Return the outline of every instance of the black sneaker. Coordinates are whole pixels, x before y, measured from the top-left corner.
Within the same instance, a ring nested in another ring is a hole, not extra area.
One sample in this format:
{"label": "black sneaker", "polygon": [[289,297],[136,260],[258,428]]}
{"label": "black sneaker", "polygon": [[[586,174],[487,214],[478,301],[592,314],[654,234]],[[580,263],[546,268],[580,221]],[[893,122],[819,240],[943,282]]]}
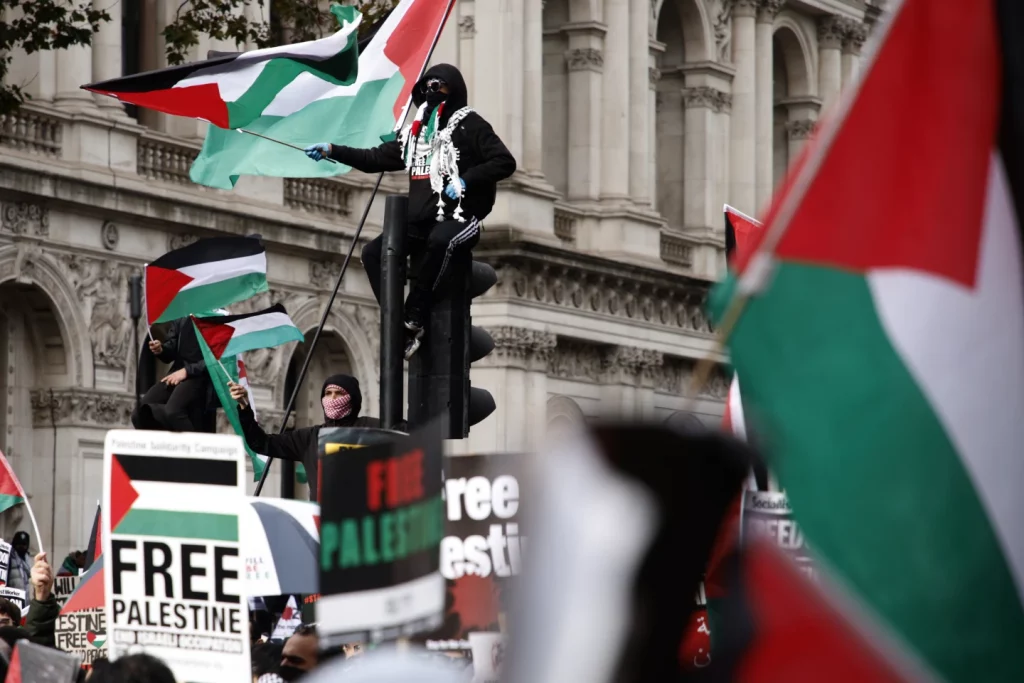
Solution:
{"label": "black sneaker", "polygon": [[404,357],[408,362],[420,347],[424,331],[422,326],[414,322],[408,321],[404,323],[408,339],[405,348]]}

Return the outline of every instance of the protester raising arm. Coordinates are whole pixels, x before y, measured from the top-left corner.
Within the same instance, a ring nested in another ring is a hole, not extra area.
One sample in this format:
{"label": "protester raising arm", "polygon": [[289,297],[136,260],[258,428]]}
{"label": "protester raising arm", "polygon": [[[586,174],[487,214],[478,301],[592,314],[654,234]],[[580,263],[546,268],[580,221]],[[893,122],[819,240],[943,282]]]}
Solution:
{"label": "protester raising arm", "polygon": [[279,459],[300,462],[304,461],[311,449],[310,444],[315,444],[318,434],[318,427],[310,427],[273,435],[267,434],[257,422],[253,411],[248,402],[248,396],[246,388],[234,382],[228,382],[231,397],[238,402],[239,417],[245,439],[249,447],[255,452]]}
{"label": "protester raising arm", "polygon": [[306,155],[317,161],[326,158],[330,158],[364,173],[396,172],[404,170],[406,166],[402,154],[402,146],[396,139],[373,148],[363,149],[328,143],[318,143],[305,149]]}
{"label": "protester raising arm", "polygon": [[29,610],[24,627],[30,640],[35,643],[50,647],[55,647],[55,626],[61,607],[52,591],[54,580],[52,569],[47,561],[46,553],[39,553],[34,559],[34,563],[31,570],[31,600]]}

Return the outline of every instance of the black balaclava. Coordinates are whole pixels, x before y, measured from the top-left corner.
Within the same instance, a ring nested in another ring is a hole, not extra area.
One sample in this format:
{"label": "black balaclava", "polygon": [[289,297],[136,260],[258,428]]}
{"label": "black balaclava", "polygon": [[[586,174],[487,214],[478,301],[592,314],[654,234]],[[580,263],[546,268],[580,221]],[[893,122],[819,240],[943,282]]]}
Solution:
{"label": "black balaclava", "polygon": [[[458,68],[449,64],[438,64],[429,68],[417,82],[413,90],[413,104],[418,107],[426,101],[428,111],[424,117],[424,124],[429,117],[431,111],[443,101],[445,105],[438,122],[443,126],[451,114],[463,107],[467,106],[468,94],[464,78]],[[448,88],[449,93],[429,93],[426,89],[426,82],[434,78],[444,81]]]}
{"label": "black balaclava", "polygon": [[321,392],[322,403],[328,386],[333,385],[341,387],[349,396],[350,400],[345,414],[339,417],[333,418],[327,415],[325,406],[325,426],[342,426],[355,420],[359,415],[361,408],[361,392],[358,380],[350,375],[338,374],[328,377],[324,382]]}

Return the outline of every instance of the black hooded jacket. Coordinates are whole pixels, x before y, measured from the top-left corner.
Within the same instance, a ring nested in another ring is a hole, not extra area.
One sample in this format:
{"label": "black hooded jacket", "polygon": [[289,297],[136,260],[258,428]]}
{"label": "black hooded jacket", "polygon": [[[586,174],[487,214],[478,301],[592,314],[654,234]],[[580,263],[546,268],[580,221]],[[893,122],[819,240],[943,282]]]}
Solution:
{"label": "black hooded jacket", "polygon": [[318,444],[319,430],[323,427],[379,427],[379,421],[375,418],[359,418],[362,396],[358,380],[354,377],[342,374],[329,376],[324,382],[321,392],[322,399],[328,385],[333,384],[342,387],[352,398],[351,411],[348,416],[339,420],[325,419],[324,424],[297,429],[279,434],[268,435],[256,421],[251,406],[238,406],[240,421],[246,442],[254,452],[278,459],[304,463],[310,494],[310,500],[316,500],[318,485],[319,448]]}
{"label": "black hooded jacket", "polygon": [[[496,184],[514,173],[517,165],[514,158],[486,120],[474,111],[462,120],[452,135],[452,142],[459,152],[458,167],[460,176],[466,186],[461,206],[464,215],[482,220],[492,210],[496,195]],[[337,145],[333,146],[331,157],[335,160],[363,172],[373,173],[405,170],[404,147],[399,139],[368,149],[360,149]],[[468,104],[467,89],[462,75],[456,67],[448,64],[439,64],[430,68],[414,87],[412,97],[414,105],[418,108],[426,99],[424,84],[431,78],[438,78],[447,83],[449,90],[438,124],[439,129],[446,126],[451,115]],[[410,179],[408,220],[410,224],[430,226],[436,221],[437,197],[433,192],[428,179]],[[445,216],[450,219],[457,202],[445,197]]]}
{"label": "black hooded jacket", "polygon": [[170,324],[165,339],[162,343],[162,350],[158,357],[165,363],[170,363],[172,372],[181,369],[185,369],[188,378],[207,378],[206,365],[196,335],[195,328],[190,318],[186,317],[173,320]]}

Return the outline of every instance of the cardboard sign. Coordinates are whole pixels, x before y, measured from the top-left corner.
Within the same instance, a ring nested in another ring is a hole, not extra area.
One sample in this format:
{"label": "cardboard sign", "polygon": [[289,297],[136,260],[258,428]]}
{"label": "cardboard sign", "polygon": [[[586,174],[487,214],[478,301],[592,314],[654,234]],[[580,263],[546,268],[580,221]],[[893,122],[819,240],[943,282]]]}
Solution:
{"label": "cardboard sign", "polygon": [[52,590],[59,605],[63,608],[69,598],[79,583],[80,576],[57,576],[54,580],[54,584]]}
{"label": "cardboard sign", "polygon": [[12,588],[8,586],[0,587],[0,597],[9,600],[21,609],[23,617],[27,615],[28,607],[28,602],[25,591],[21,589]]}
{"label": "cardboard sign", "polygon": [[[443,626],[429,636],[426,646],[430,649],[461,649],[470,632],[499,631],[499,619],[505,594],[511,587],[512,578],[521,572],[525,540],[520,526],[521,512],[521,492],[518,468],[523,456],[516,454],[494,454],[490,455],[454,456],[445,458],[445,536],[441,544],[440,571],[447,581],[447,608]],[[454,643],[454,648],[443,647],[443,643]]]}
{"label": "cardboard sign", "polygon": [[107,622],[107,647],[112,658],[144,651],[164,661],[179,680],[195,683],[247,683],[251,680],[247,601],[244,594],[240,514],[245,504],[244,449],[240,437],[233,435],[116,430],[107,433],[105,452],[102,534]]}
{"label": "cardboard sign", "polygon": [[89,667],[98,659],[108,657],[107,642],[106,611],[102,609],[83,610],[59,615],[55,625],[56,647],[60,650],[78,655],[83,666]]}
{"label": "cardboard sign", "polygon": [[330,429],[320,430],[322,496],[320,529],[321,547],[320,597],[315,607],[322,646],[330,647],[353,642],[378,642],[433,629],[440,625],[444,604],[444,581],[438,570],[439,547],[443,533],[443,502],[441,494],[442,443],[438,421],[416,436],[395,434],[391,442],[354,449],[337,449]]}
{"label": "cardboard sign", "polygon": [[5,586],[8,582],[12,545],[0,539],[0,586]]}
{"label": "cardboard sign", "polygon": [[802,531],[794,517],[785,492],[745,491],[741,513],[741,531],[740,542],[744,543],[750,538],[759,537],[776,546],[788,555],[796,564],[800,571],[814,581],[817,577],[817,571]]}

